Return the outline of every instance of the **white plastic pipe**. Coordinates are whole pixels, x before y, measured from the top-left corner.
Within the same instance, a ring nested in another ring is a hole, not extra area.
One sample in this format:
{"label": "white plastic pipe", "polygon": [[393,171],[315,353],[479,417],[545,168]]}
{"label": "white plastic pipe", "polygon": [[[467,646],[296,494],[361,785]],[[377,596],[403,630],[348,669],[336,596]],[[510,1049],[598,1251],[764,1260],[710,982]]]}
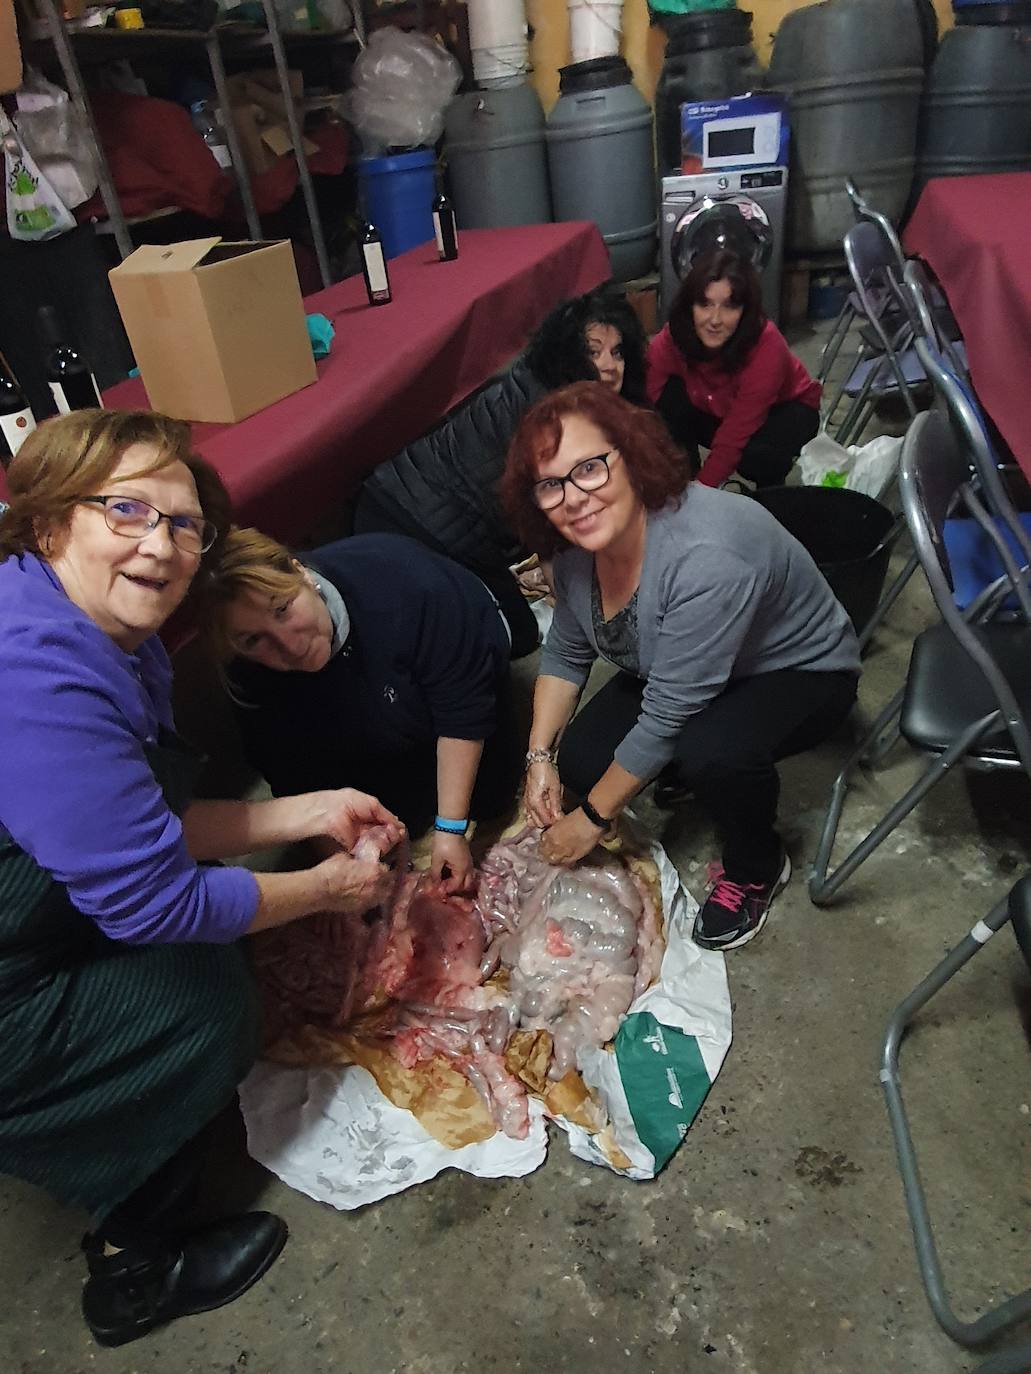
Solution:
{"label": "white plastic pipe", "polygon": [[576,63],[603,57],[618,56],[620,48],[623,0],[568,0],[570,27],[571,62]]}
{"label": "white plastic pipe", "polygon": [[478,85],[490,87],[512,85],[522,81],[529,68],[528,34],[524,0],[467,0],[470,45],[474,75]]}

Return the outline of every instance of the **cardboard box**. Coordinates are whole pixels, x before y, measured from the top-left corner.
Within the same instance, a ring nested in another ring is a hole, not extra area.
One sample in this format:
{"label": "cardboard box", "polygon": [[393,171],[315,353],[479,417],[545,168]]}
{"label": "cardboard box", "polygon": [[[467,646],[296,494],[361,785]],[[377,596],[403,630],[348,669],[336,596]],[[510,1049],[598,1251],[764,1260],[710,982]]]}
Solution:
{"label": "cardboard box", "polygon": [[14,10],[13,0],[0,0],[0,94],[16,90],[22,84],[22,65],[20,48]]}
{"label": "cardboard box", "polygon": [[235,422],[316,381],[316,371],[290,243],[227,242],[216,237],[165,245],[143,245],[108,275],[152,408],[185,420]]}

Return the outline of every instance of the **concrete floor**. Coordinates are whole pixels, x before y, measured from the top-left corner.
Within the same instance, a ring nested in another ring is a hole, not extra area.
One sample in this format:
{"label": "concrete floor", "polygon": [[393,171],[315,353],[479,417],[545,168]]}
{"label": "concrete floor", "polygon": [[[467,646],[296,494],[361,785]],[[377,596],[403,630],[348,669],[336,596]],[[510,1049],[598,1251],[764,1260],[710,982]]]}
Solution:
{"label": "concrete floor", "polygon": [[[1003,893],[1029,862],[1029,789],[1020,781],[956,776],[945,781],[856,876],[831,911],[812,908],[804,884],[830,783],[854,731],[901,683],[913,635],[932,618],[926,592],[914,580],[868,657],[857,716],[843,736],[783,767],[782,822],[797,872],[760,940],[728,957],[736,1036],[724,1068],[682,1149],[657,1181],[634,1184],[574,1160],[558,1140],[541,1170],[523,1180],[482,1181],[454,1173],[356,1214],[340,1214],[287,1189],[256,1166],[242,1166],[230,1133],[209,1190],[227,1208],[248,1194],[288,1219],[292,1240],[267,1278],[230,1308],[182,1321],[116,1352],[92,1345],[78,1312],[81,1264],[76,1245],[87,1220],[18,1183],[0,1182],[0,1374],[452,1374],[456,1371],[688,1374],[960,1374],[979,1363],[937,1331],[920,1285],[877,1074],[880,1036],[892,1007]],[[1031,981],[1005,930],[926,1014],[904,1052],[905,1085],[945,1267],[966,1317],[1027,1285],[1031,1100],[1025,1027],[1031,1020]],[[700,894],[713,837],[690,806],[672,820],[644,806],[693,892]],[[841,839],[858,836],[914,771],[902,746],[853,797]]]}

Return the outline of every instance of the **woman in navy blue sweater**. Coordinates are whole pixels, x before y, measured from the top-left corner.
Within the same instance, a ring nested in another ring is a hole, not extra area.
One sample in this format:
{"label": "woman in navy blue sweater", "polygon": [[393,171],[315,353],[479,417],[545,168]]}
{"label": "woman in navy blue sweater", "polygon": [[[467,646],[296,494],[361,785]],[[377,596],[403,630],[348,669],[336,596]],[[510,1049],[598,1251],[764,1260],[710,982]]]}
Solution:
{"label": "woman in navy blue sweater", "polygon": [[355,536],[305,554],[303,563],[277,542],[253,529],[232,530],[205,590],[207,631],[226,674],[248,756],[276,795],[294,795],[343,779],[356,788],[364,778],[414,833],[435,825],[432,869],[450,891],[464,890],[473,872],[465,831],[470,820],[498,816],[513,803],[523,759],[511,705],[508,628],[494,598],[477,576],[405,536],[386,534]]}

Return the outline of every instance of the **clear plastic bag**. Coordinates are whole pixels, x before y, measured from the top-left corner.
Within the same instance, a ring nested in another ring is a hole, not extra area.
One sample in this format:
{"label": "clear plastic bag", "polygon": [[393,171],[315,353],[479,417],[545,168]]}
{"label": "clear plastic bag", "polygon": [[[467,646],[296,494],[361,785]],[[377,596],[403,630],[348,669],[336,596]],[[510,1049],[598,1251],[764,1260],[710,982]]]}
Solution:
{"label": "clear plastic bag", "polygon": [[17,94],[18,108],[16,122],[21,141],[38,168],[65,206],[72,208],[90,199],[98,186],[98,175],[91,141],[65,90],[46,79],[36,70],[27,67],[23,83]]}
{"label": "clear plastic bag", "polygon": [[895,476],[903,441],[901,437],[879,436],[864,445],[852,445],[846,448],[822,432],[803,446],[798,463],[803,484],[849,488],[877,499]]}
{"label": "clear plastic bag", "polygon": [[53,238],[76,227],[74,218],[37,166],[4,114],[0,109],[0,139],[3,145],[6,200],[8,229],[13,239],[32,242]]}
{"label": "clear plastic bag", "polygon": [[388,27],[374,31],[352,70],[352,87],[346,99],[347,115],[360,134],[366,152],[375,152],[391,146],[408,147],[434,144],[443,132],[444,111],[461,81],[461,70],[454,58],[430,38]]}

